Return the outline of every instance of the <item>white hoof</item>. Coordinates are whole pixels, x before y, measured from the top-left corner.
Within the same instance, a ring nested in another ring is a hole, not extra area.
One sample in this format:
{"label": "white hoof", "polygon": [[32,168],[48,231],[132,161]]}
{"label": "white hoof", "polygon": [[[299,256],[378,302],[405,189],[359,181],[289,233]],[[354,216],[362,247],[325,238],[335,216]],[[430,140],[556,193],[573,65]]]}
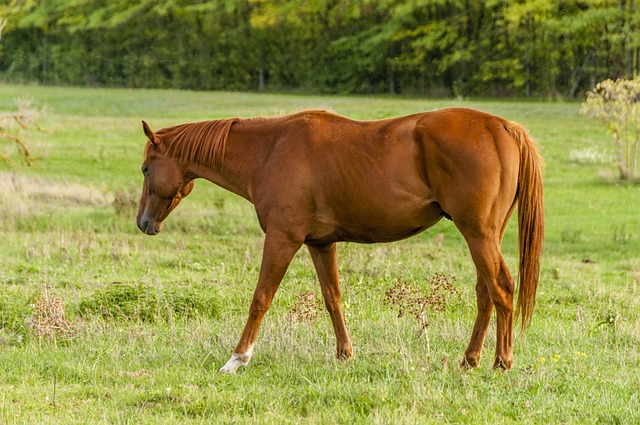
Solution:
{"label": "white hoof", "polygon": [[246,353],[242,354],[234,353],[227,363],[220,369],[220,372],[225,373],[234,374],[239,367],[244,366],[248,364],[251,357],[251,349]]}

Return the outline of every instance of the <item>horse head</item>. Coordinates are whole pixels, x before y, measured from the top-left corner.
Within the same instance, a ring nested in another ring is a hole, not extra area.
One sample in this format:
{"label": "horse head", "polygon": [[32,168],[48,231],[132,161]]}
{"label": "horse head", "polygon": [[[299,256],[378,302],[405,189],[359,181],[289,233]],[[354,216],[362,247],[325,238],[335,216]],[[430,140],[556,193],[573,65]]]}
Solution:
{"label": "horse head", "polygon": [[143,232],[149,235],[155,235],[159,233],[163,222],[171,212],[192,190],[194,185],[193,178],[188,176],[185,170],[176,159],[167,154],[167,148],[162,141],[150,128],[146,122],[142,120],[144,132],[148,139],[145,151],[145,157],[141,169],[144,176],[143,186],[136,220],[138,228]]}

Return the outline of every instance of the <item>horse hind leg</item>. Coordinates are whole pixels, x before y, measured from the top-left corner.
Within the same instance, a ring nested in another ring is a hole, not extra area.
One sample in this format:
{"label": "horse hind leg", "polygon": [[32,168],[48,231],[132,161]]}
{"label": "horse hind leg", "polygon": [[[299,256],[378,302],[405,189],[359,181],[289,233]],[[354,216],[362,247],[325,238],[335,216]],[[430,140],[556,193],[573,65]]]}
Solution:
{"label": "horse hind leg", "polygon": [[333,243],[325,246],[308,246],[320,283],[325,305],[330,315],[332,322],[336,338],[336,346],[337,352],[336,356],[338,359],[347,360],[353,356],[353,350],[348,331],[346,327],[341,309],[341,300],[342,296],[339,284],[336,245]]}
{"label": "horse hind leg", "polygon": [[[465,355],[465,361],[471,366],[477,365],[481,351],[482,343],[491,312],[490,305],[494,305],[497,315],[496,352],[493,368],[510,369],[513,362],[513,301],[514,287],[513,282],[499,247],[499,237],[485,237],[466,237],[478,274],[477,294],[478,300],[478,314],[469,346]],[[486,288],[481,288],[483,283]]]}
{"label": "horse hind leg", "polygon": [[465,352],[463,360],[461,364],[462,368],[470,369],[478,366],[481,356],[484,342],[490,319],[494,306],[488,293],[487,285],[480,274],[478,272],[476,287],[477,314],[472,333],[470,342]]}

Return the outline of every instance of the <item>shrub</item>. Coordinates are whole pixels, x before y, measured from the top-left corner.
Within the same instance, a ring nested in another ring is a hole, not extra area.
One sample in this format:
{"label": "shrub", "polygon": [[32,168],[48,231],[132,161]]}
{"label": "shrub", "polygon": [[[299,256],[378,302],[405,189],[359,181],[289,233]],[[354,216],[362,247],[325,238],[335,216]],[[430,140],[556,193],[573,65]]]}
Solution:
{"label": "shrub", "polygon": [[627,80],[619,79],[615,81],[609,79],[599,83],[592,91],[587,92],[587,97],[580,110],[581,113],[595,118],[604,123],[607,129],[612,135],[615,143],[616,153],[616,160],[619,170],[621,180],[631,180],[635,178],[637,160],[640,137],[640,79]]}

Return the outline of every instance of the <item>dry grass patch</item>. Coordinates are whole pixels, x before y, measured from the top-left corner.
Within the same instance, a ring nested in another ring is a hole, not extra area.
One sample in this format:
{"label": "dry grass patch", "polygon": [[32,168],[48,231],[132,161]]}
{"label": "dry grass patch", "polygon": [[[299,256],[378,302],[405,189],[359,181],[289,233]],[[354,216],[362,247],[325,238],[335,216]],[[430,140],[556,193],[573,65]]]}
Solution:
{"label": "dry grass patch", "polygon": [[52,295],[47,287],[44,287],[39,297],[33,306],[33,311],[30,318],[27,321],[27,327],[32,330],[37,337],[53,340],[58,338],[65,339],[72,337],[74,332],[72,324],[66,319],[65,310],[65,304],[62,298]]}
{"label": "dry grass patch", "polygon": [[100,206],[108,205],[112,203],[112,198],[103,191],[96,188],[75,183],[55,181],[47,178],[22,175],[15,173],[0,172],[0,186],[4,189],[2,193],[2,200],[4,204],[12,204],[17,201],[21,201],[31,206],[45,202],[49,202],[58,203],[64,205],[77,205]]}
{"label": "dry grass patch", "polygon": [[0,194],[0,220],[10,224],[20,219],[40,214],[43,210],[58,209],[76,206],[85,207],[100,207],[109,205],[113,203],[112,196],[97,188],[63,181],[55,181],[51,179],[0,171],[0,186],[2,190]]}

